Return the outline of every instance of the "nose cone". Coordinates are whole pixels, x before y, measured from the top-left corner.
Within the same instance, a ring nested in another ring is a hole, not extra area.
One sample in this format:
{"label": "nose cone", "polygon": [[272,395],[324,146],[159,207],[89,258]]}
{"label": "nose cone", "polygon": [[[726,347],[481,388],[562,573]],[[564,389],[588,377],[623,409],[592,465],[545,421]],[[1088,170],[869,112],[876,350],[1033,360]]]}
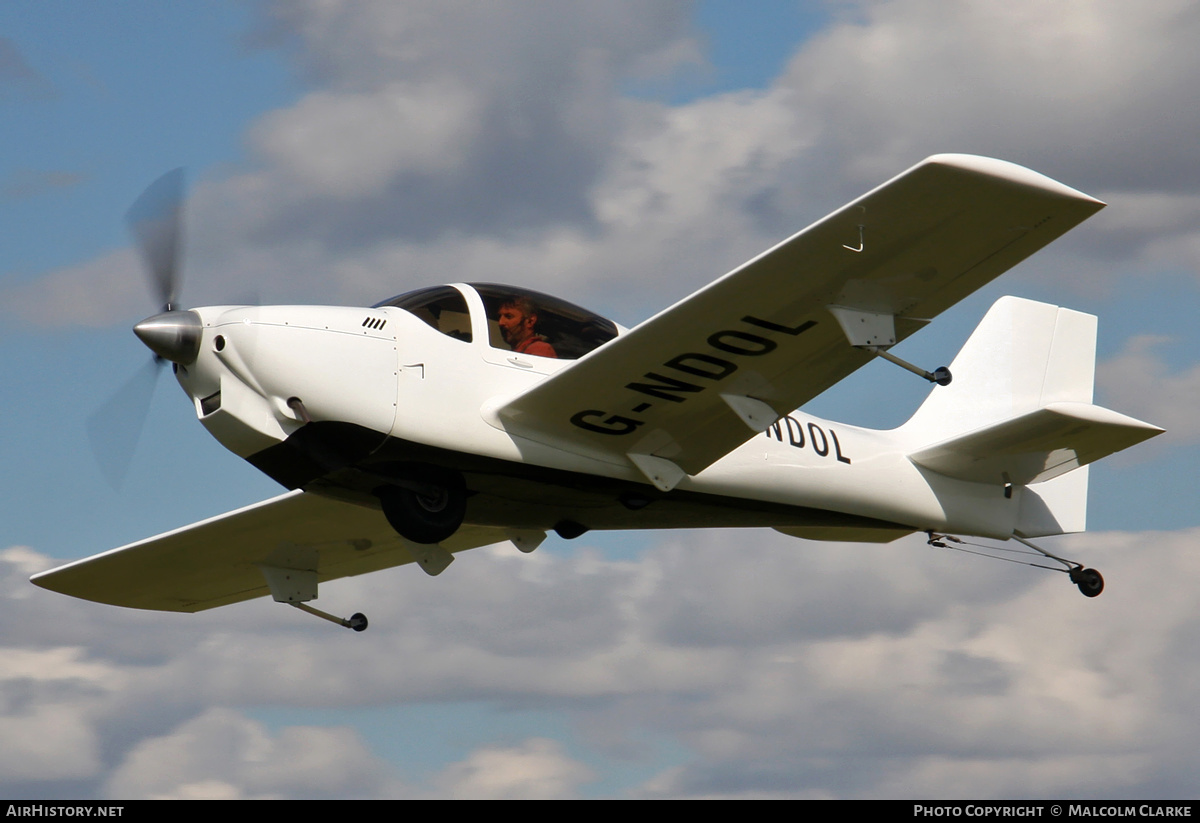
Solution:
{"label": "nose cone", "polygon": [[196,361],[201,343],[203,324],[198,314],[192,311],[169,311],[148,318],[135,325],[134,332],[142,342],[156,354],[165,359],[178,364],[187,365]]}

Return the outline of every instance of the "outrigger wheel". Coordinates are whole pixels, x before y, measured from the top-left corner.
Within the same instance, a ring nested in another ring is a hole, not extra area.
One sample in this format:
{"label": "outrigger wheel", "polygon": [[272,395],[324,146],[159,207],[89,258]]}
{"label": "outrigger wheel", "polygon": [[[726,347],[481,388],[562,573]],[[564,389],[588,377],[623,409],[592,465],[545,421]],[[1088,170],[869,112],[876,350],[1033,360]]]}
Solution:
{"label": "outrigger wheel", "polygon": [[431,466],[412,467],[390,484],[375,489],[376,496],[380,499],[383,513],[394,530],[403,537],[417,544],[436,544],[452,536],[462,524],[466,510],[466,490],[463,478],[459,472]]}
{"label": "outrigger wheel", "polygon": [[1082,594],[1088,597],[1096,597],[1104,590],[1104,580],[1100,573],[1094,569],[1080,567],[1072,569],[1069,573],[1071,581],[1075,583]]}

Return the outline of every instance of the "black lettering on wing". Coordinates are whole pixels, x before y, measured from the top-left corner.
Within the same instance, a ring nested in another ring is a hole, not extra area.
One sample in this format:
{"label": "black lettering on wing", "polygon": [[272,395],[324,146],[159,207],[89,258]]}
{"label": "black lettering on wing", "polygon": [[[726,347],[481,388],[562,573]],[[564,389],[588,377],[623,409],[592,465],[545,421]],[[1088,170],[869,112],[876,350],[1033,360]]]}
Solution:
{"label": "black lettering on wing", "polygon": [[644,379],[658,381],[658,383],[632,383],[626,384],[625,388],[654,397],[674,402],[681,402],[687,398],[670,392],[691,393],[702,391],[704,387],[655,373],[645,373]]}
{"label": "black lettering on wing", "polygon": [[736,355],[755,356],[764,355],[777,348],[777,344],[770,339],[746,332],[742,332],[734,330],[723,330],[710,335],[707,340],[710,345],[719,350]]}
{"label": "black lettering on wing", "polygon": [[724,359],[711,355],[699,353],[685,353],[666,361],[663,365],[668,368],[696,376],[712,380],[720,380],[737,370],[736,364]]}
{"label": "black lettering on wing", "polygon": [[631,433],[645,422],[614,414],[599,422],[592,422],[593,418],[604,417],[607,413],[600,410],[586,410],[578,412],[570,418],[570,422],[577,427],[594,432],[609,435],[623,435]]}
{"label": "black lettering on wing", "polygon": [[[723,357],[701,352],[685,352],[663,362],[662,367],[696,378],[712,381],[720,381],[737,371],[738,364]],[[723,329],[709,335],[705,340],[712,348],[727,354],[743,357],[755,357],[768,354],[779,348],[776,341],[758,334],[732,329]],[[649,371],[638,381],[625,384],[626,389],[658,399],[680,404],[706,386]],[[577,427],[602,434],[623,435],[633,431],[646,422],[618,415],[606,416],[607,412],[592,409],[579,411],[569,419]],[[741,322],[765,331],[796,337],[816,325],[816,321],[810,320],[795,326],[788,326],[751,315],[741,317]],[[790,444],[802,448],[805,442],[802,426],[789,416],[785,418]],[[768,431],[782,442],[782,429],[777,421]],[[642,402],[632,407],[634,414],[649,410],[650,404]],[[823,454],[828,454],[828,444],[822,431]],[[810,425],[810,440],[815,447],[815,438]]]}

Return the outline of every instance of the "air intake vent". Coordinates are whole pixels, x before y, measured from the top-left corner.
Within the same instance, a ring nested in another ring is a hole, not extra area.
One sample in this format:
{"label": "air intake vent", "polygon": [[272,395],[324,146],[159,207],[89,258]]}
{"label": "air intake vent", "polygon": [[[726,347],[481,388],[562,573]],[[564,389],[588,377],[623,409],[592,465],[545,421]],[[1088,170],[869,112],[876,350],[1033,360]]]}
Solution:
{"label": "air intake vent", "polygon": [[366,328],[374,330],[380,330],[385,326],[387,321],[385,318],[367,317],[361,325]]}
{"label": "air intake vent", "polygon": [[207,416],[220,409],[221,405],[221,393],[218,391],[208,396],[200,399],[201,416]]}

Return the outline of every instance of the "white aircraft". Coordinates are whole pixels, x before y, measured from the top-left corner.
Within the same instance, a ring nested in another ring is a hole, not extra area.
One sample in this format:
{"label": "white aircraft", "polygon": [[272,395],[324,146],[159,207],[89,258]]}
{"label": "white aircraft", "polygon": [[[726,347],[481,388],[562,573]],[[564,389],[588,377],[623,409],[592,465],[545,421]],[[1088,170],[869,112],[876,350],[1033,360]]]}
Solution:
{"label": "white aircraft", "polygon": [[[940,154],[924,161],[630,330],[567,302],[523,288],[459,283],[410,292],[370,307],[214,306],[185,310],[175,307],[179,177],[173,174],[149,189],[129,215],[160,289],[164,312],[139,323],[134,331],[158,357],[170,362],[200,421],[219,442],[292,491],[278,497],[33,576],[36,585],[88,600],[141,609],[194,612],[266,595],[361,632],[366,617],[339,618],[311,607],[319,582],[415,562],[431,576],[443,572],[458,551],[507,540],[528,553],[552,531],[569,540],[589,530],[767,526],[800,539],[885,542],[919,531],[940,547],[960,535],[1017,541],[1059,563],[1086,596],[1103,590],[1100,573],[1036,548],[1029,539],[1084,530],[1089,463],[1160,433],[1162,429],[1092,404],[1096,317],[1011,296],[996,302],[949,368],[926,372],[887,351],[936,316],[1102,208],[1104,203],[1025,168],[991,158]],[[939,384],[907,423],[889,432],[865,429],[793,411],[876,357],[881,355]]]}

